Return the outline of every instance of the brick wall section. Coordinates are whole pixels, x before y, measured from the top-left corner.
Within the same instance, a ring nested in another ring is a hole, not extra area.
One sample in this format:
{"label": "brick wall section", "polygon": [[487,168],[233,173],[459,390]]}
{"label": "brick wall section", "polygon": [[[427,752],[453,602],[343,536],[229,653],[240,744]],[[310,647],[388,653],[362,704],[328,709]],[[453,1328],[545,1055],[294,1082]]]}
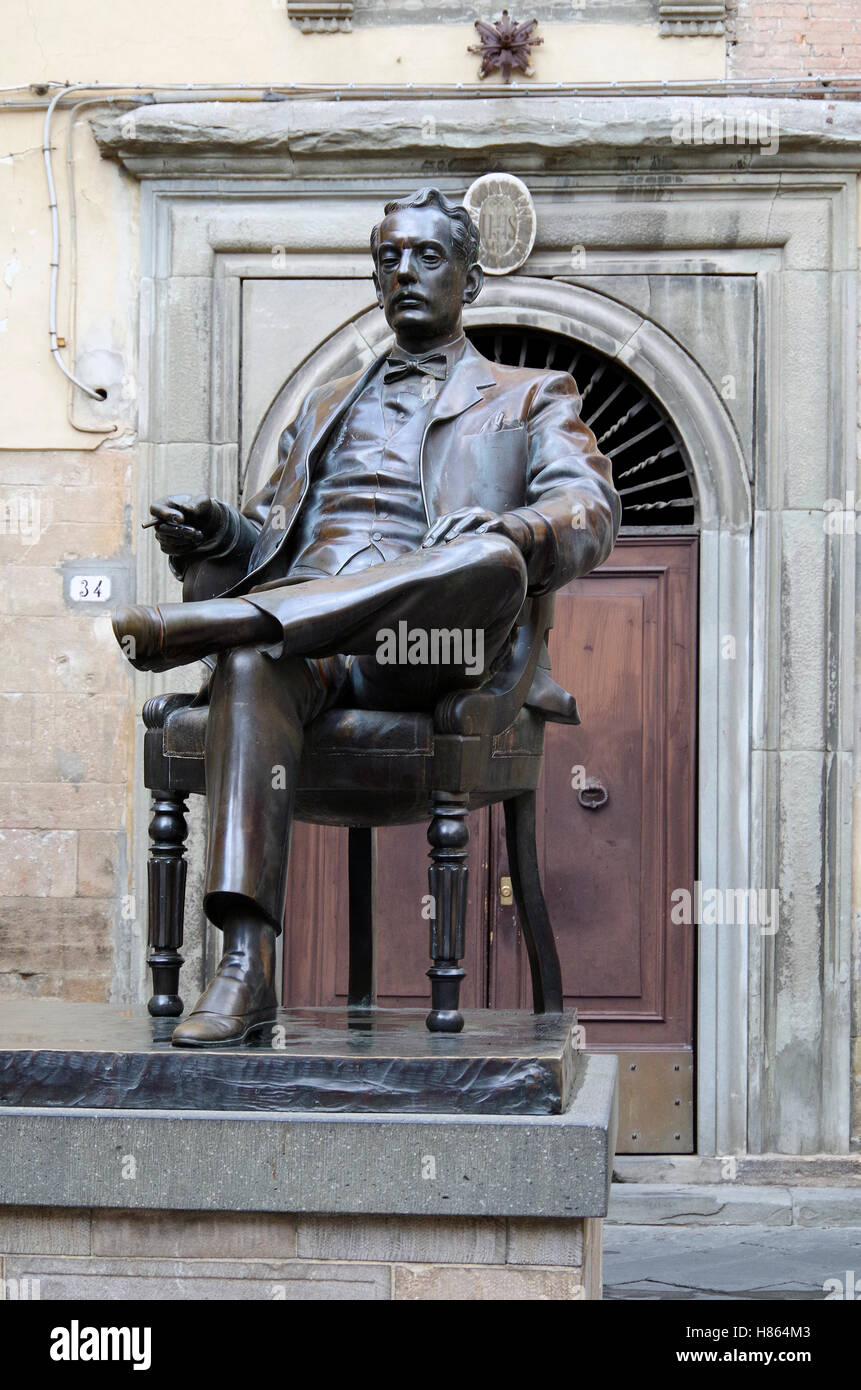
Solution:
{"label": "brick wall section", "polygon": [[728,76],[738,78],[800,77],[841,72],[861,72],[861,4],[853,0],[729,0],[727,20],[727,56]]}
{"label": "brick wall section", "polygon": [[114,927],[127,886],[124,830],[133,726],[130,681],[107,625],[106,612],[97,605],[69,605],[64,595],[64,569],[106,558],[128,564],[131,458],[128,452],[95,450],[91,452],[0,452],[0,695],[0,997],[61,997],[81,1001],[107,1000],[111,983]]}

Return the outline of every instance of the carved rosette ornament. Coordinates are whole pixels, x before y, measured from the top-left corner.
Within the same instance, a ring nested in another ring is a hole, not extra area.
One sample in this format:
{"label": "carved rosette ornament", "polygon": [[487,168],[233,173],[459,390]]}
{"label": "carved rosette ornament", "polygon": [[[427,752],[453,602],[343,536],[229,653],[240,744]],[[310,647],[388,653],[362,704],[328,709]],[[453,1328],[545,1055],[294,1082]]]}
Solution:
{"label": "carved rosette ornament", "polygon": [[543,43],[543,39],[531,37],[538,24],[537,18],[522,24],[510,18],[507,10],[503,10],[501,18],[496,22],[474,21],[480,40],[479,45],[470,45],[467,51],[481,56],[480,78],[484,79],[496,71],[501,72],[504,83],[511,82],[512,71],[520,71],[526,76],[532,76],[531,49]]}

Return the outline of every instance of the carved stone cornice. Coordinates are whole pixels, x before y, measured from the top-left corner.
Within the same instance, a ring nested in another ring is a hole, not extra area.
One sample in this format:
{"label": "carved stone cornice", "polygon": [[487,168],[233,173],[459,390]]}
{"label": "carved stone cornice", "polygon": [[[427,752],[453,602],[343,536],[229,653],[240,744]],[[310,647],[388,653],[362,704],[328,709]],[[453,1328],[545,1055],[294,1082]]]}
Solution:
{"label": "carved stone cornice", "polygon": [[348,32],[352,29],[353,0],[287,0],[287,8],[289,17],[303,33],[323,33]]}
{"label": "carved stone cornice", "polygon": [[665,37],[724,35],[725,30],[726,8],[725,0],[659,0],[659,33]]}
{"label": "carved stone cornice", "polygon": [[152,103],[119,113],[103,110],[90,118],[102,156],[116,158],[137,177],[277,177],[389,175],[393,169],[422,178],[447,171],[476,175],[494,169],[503,158],[522,175],[546,171],[625,168],[636,174],[675,169],[769,169],[830,166],[857,169],[861,160],[861,101],[834,102],[735,97],[625,97],[551,96],[537,93],[533,96],[456,98],[449,95],[339,101],[310,98],[271,101]]}

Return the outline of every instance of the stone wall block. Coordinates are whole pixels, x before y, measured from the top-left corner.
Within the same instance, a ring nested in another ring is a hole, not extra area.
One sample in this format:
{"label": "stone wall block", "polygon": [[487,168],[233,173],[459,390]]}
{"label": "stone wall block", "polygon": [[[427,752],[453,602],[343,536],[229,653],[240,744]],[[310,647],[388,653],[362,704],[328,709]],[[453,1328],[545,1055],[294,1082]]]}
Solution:
{"label": "stone wall block", "polygon": [[336,1217],[307,1215],[299,1218],[298,1255],[303,1258],[401,1262],[474,1264],[503,1263],[505,1256],[505,1222],[491,1218],[460,1218],[455,1220],[421,1217]]}
{"label": "stone wall block", "polygon": [[509,1265],[540,1265],[580,1267],[583,1263],[583,1221],[578,1219],[567,1220],[542,1220],[509,1218],[507,1225],[507,1239],[505,1262]]}
{"label": "stone wall block", "polygon": [[583,1272],[579,1269],[553,1269],[444,1265],[395,1265],[393,1272],[393,1299],[407,1301],[561,1301],[584,1298]]}
{"label": "stone wall block", "polygon": [[192,1300],[255,1301],[325,1301],[389,1299],[390,1275],[387,1266],[319,1264],[292,1262],[192,1259],[180,1260],[124,1258],[44,1257],[13,1255],[6,1258],[6,1278],[39,1278],[41,1300],[112,1301],[142,1300],[171,1302]]}
{"label": "stone wall block", "polygon": [[92,1255],[114,1257],[237,1260],[265,1259],[269,1261],[291,1259],[297,1254],[296,1217],[278,1213],[249,1213],[174,1211],[133,1212],[98,1210],[92,1213]]}

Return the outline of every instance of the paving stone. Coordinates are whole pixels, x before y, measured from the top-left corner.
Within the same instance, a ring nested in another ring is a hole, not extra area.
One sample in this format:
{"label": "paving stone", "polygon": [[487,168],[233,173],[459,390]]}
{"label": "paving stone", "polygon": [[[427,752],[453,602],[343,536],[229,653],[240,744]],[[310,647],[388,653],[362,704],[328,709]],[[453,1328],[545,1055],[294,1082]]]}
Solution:
{"label": "paving stone", "polygon": [[656,1300],[824,1300],[826,1279],[844,1278],[847,1270],[861,1271],[861,1230],[811,1230],[794,1227],[733,1226],[700,1228],[606,1226],[604,1243],[604,1299],[609,1300],[639,1299]]}
{"label": "paving stone", "polygon": [[805,1188],[792,1188],[791,1193],[794,1224],[805,1227],[861,1227],[861,1186],[854,1188],[835,1189]]}

